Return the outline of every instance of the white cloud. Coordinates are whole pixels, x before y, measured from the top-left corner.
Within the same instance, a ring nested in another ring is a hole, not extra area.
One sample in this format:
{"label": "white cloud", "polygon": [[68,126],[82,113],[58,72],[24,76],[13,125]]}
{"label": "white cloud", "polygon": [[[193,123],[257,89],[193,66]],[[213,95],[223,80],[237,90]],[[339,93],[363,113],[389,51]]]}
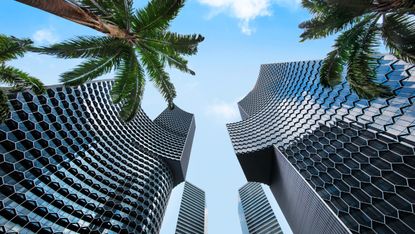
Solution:
{"label": "white cloud", "polygon": [[58,40],[58,36],[52,31],[54,30],[49,29],[45,28],[47,29],[42,29],[38,30],[33,34],[32,38],[34,41],[35,42],[41,44],[49,44],[56,43]]}
{"label": "white cloud", "polygon": [[216,101],[211,104],[207,106],[206,113],[210,116],[214,117],[219,120],[226,122],[236,121],[239,117],[239,111],[238,113],[237,103],[229,103],[222,101]]}
{"label": "white cloud", "polygon": [[250,22],[258,17],[270,16],[272,13],[270,8],[272,4],[276,4],[282,6],[293,8],[297,7],[302,0],[197,0],[202,4],[206,5],[212,8],[211,17],[218,14],[222,12],[239,19],[239,26],[242,32],[247,35],[251,35],[255,30],[255,29],[251,27]]}

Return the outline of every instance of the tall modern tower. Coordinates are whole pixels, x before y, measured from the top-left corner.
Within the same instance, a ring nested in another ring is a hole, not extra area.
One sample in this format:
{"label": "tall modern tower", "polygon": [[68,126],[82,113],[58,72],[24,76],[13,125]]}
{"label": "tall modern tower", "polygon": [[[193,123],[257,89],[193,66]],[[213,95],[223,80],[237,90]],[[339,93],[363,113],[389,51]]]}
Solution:
{"label": "tall modern tower", "polygon": [[238,104],[243,121],[227,125],[230,136],[238,159],[248,181],[262,182],[269,185],[291,228],[294,233],[415,233],[415,94],[415,65],[404,63],[391,56],[385,56],[378,59],[377,74],[378,82],[389,85],[395,96],[387,99],[380,98],[371,100],[361,99],[349,89],[348,83],[344,81],[333,89],[325,88],[320,84],[319,72],[323,61],[295,62],[263,65],[257,82],[253,90]]}
{"label": "tall modern tower", "polygon": [[265,193],[262,188],[260,183],[250,182],[239,189],[239,213],[243,234],[281,234],[283,233],[276,217],[270,205]]}
{"label": "tall modern tower", "polygon": [[58,86],[49,87],[43,96],[35,96],[29,92],[19,93],[10,97],[12,114],[5,123],[0,125],[0,233],[65,233],[69,232],[92,233],[158,233],[168,200],[173,187],[183,181],[185,177],[195,128],[194,116],[176,107],[172,110],[164,110],[153,122],[141,110],[135,119],[128,123],[121,122],[117,115],[120,107],[112,105],[109,94],[113,81],[99,81],[73,88]]}
{"label": "tall modern tower", "polygon": [[207,234],[207,213],[205,195],[204,191],[188,182],[185,182],[183,195],[180,207],[178,219],[176,229],[176,234]]}

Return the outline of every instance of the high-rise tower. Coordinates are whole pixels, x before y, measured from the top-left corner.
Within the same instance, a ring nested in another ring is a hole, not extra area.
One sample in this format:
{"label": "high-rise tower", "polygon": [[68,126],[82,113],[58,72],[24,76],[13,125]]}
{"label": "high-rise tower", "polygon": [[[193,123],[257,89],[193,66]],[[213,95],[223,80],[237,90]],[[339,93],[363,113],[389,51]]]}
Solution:
{"label": "high-rise tower", "polygon": [[207,234],[207,214],[205,193],[204,191],[188,182],[185,182],[179,213],[176,229],[176,234]]}
{"label": "high-rise tower", "polygon": [[345,80],[333,89],[325,88],[320,84],[319,72],[323,61],[310,61],[262,65],[257,83],[252,91],[238,104],[243,121],[227,125],[236,154],[248,181],[256,181],[270,185],[272,191],[294,233],[415,233],[415,104],[415,69],[414,65],[405,63],[391,56],[385,56],[378,59],[377,81],[390,86],[395,96],[386,99],[380,98],[371,100],[361,99],[351,91]]}
{"label": "high-rise tower", "polygon": [[265,193],[262,188],[260,183],[253,182],[249,182],[239,189],[239,212],[243,234],[281,234],[283,233],[276,217],[270,205]]}
{"label": "high-rise tower", "polygon": [[176,107],[172,110],[165,109],[153,122],[141,110],[134,120],[128,123],[121,122],[117,115],[119,107],[112,104],[109,94],[113,81],[99,81],[72,88],[60,86],[50,86],[45,95],[35,96],[29,92],[18,93],[10,97],[11,117],[0,125],[0,232],[25,233],[29,232],[46,233],[66,232],[97,233],[113,232],[118,233],[158,233],[167,203],[173,187],[184,180],[186,173],[195,127],[194,116]]}

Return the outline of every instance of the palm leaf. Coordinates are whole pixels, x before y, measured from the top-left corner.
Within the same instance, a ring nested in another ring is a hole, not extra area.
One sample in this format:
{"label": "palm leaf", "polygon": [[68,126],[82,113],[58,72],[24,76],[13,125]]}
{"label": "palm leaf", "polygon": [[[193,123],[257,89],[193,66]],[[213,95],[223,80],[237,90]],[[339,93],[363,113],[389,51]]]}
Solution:
{"label": "palm leaf", "polygon": [[198,49],[197,47],[200,42],[204,41],[204,37],[198,34],[184,35],[168,32],[163,32],[161,33],[157,33],[156,39],[149,39],[148,41],[152,43],[152,44],[156,49],[160,47],[164,48],[169,51],[173,51],[185,55],[193,55],[197,53]]}
{"label": "palm leaf", "polygon": [[166,63],[171,67],[173,67],[185,73],[187,73],[193,75],[193,76],[197,74],[193,71],[194,70],[189,69],[187,65],[188,63],[189,62],[179,55],[175,54],[170,55],[162,54],[162,62],[164,63],[168,62]]}
{"label": "palm leaf", "polygon": [[147,31],[158,30],[165,30],[168,28],[170,21],[174,19],[178,14],[180,10],[184,5],[185,0],[151,0],[146,7],[141,9],[135,14],[133,22],[133,28],[136,33],[143,33]]}
{"label": "palm leaf", "polygon": [[102,36],[98,37],[89,36],[87,37],[78,37],[74,39],[55,44],[47,47],[37,48],[32,48],[31,51],[50,55],[54,55],[60,58],[87,58],[108,57],[113,55],[114,51],[118,51],[121,49],[126,49],[129,47],[123,41],[119,39],[106,36]]}
{"label": "palm leaf", "polygon": [[391,52],[393,54],[398,58],[410,63],[415,64],[415,23],[414,16],[407,14],[388,14],[384,19],[382,26],[382,34],[385,44]]}
{"label": "palm leaf", "polygon": [[346,62],[349,58],[351,49],[354,42],[358,39],[360,35],[364,33],[366,28],[368,24],[372,24],[375,20],[376,15],[367,16],[352,28],[342,33],[336,40],[333,51],[331,51],[323,62],[320,75],[321,83],[324,87],[333,87],[341,82],[342,78],[343,68]]}
{"label": "palm leaf", "polygon": [[121,61],[119,50],[112,55],[113,56],[108,57],[96,58],[90,59],[80,64],[78,67],[71,71],[61,74],[61,81],[65,83],[65,85],[69,85],[74,86],[80,85],[86,82],[97,78],[102,75],[106,74],[118,68]]}
{"label": "palm leaf", "polygon": [[173,105],[173,101],[176,96],[175,86],[171,83],[169,75],[164,71],[163,65],[160,61],[161,59],[157,53],[153,52],[143,44],[142,47],[139,51],[141,55],[141,59],[146,69],[151,80],[152,81],[169,104],[171,108]]}
{"label": "palm leaf", "polygon": [[377,65],[376,58],[373,57],[375,50],[379,45],[379,35],[380,31],[377,25],[377,18],[372,24],[365,25],[363,33],[360,33],[356,40],[352,41],[352,46],[350,55],[348,59],[348,66],[347,79],[349,82],[351,89],[357,93],[360,98],[372,99],[378,97],[388,97],[392,95],[388,86],[376,83],[376,72],[375,70]]}
{"label": "palm leaf", "polygon": [[0,65],[0,81],[6,84],[13,86],[13,91],[20,91],[24,89],[32,89],[34,93],[39,95],[45,91],[45,90],[44,86],[40,80],[18,69],[8,66],[4,65]]}
{"label": "palm leaf", "polygon": [[314,18],[303,22],[298,26],[305,31],[301,35],[301,41],[320,38],[328,36],[346,29],[352,26],[360,21],[362,15],[367,12],[371,5],[371,0],[351,0],[344,4],[340,1],[335,1],[305,0],[302,5],[312,13],[313,13]]}
{"label": "palm leaf", "polygon": [[125,121],[131,121],[135,116],[139,109],[144,91],[145,83],[144,72],[136,58],[133,50],[130,55],[123,60],[118,70],[116,78],[115,83],[111,91],[111,95],[114,103],[120,103],[122,104],[120,113],[120,117]]}
{"label": "palm leaf", "polygon": [[5,61],[15,59],[22,56],[27,49],[29,45],[30,45],[34,42],[28,39],[20,39],[0,34],[0,63],[5,62]]}

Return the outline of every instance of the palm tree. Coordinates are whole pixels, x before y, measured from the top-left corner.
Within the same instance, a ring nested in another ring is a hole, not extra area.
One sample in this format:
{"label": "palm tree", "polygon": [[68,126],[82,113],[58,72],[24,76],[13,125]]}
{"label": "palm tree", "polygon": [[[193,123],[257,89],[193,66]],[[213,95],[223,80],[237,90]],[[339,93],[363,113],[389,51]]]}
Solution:
{"label": "palm tree", "polygon": [[6,65],[6,61],[8,61],[23,56],[24,53],[32,48],[32,41],[28,39],[20,39],[3,35],[0,34],[0,83],[5,84],[12,87],[5,89],[0,87],[0,123],[4,122],[7,118],[9,114],[9,110],[7,102],[8,101],[7,94],[10,92],[16,92],[21,91],[25,89],[31,89],[34,93],[39,95],[43,93],[45,89],[41,81],[18,69],[10,66]]}
{"label": "palm tree", "polygon": [[121,104],[120,117],[127,122],[132,119],[138,111],[144,90],[146,73],[168,102],[170,108],[174,108],[173,100],[176,96],[176,92],[168,74],[165,70],[166,64],[183,72],[195,75],[194,71],[190,70],[187,65],[187,61],[184,56],[197,54],[197,45],[205,39],[200,35],[182,35],[168,31],[170,23],[184,6],[184,0],[151,0],[144,8],[137,10],[133,9],[133,0],[109,0],[105,1],[85,0],[56,0],[52,1],[32,0],[16,0],[18,1],[92,28],[106,34],[105,36],[96,36],[80,37],[50,46],[37,49],[37,52],[53,55],[62,58],[83,58],[88,59],[71,71],[62,74],[62,80],[66,85],[77,86],[114,70],[116,72],[115,83],[111,91],[112,99],[115,104]]}
{"label": "palm tree", "polygon": [[410,63],[415,63],[415,0],[409,0],[303,0],[301,4],[313,14],[313,18],[300,24],[300,28],[305,29],[301,36],[302,41],[321,38],[337,33],[341,33],[336,39],[333,51],[329,52],[323,63],[321,70],[321,83],[325,86],[333,87],[341,82],[343,67],[347,64],[347,79],[352,89],[362,98],[387,97],[393,95],[388,87],[376,82],[375,68],[377,64],[374,55],[382,40],[390,52],[398,58]]}

